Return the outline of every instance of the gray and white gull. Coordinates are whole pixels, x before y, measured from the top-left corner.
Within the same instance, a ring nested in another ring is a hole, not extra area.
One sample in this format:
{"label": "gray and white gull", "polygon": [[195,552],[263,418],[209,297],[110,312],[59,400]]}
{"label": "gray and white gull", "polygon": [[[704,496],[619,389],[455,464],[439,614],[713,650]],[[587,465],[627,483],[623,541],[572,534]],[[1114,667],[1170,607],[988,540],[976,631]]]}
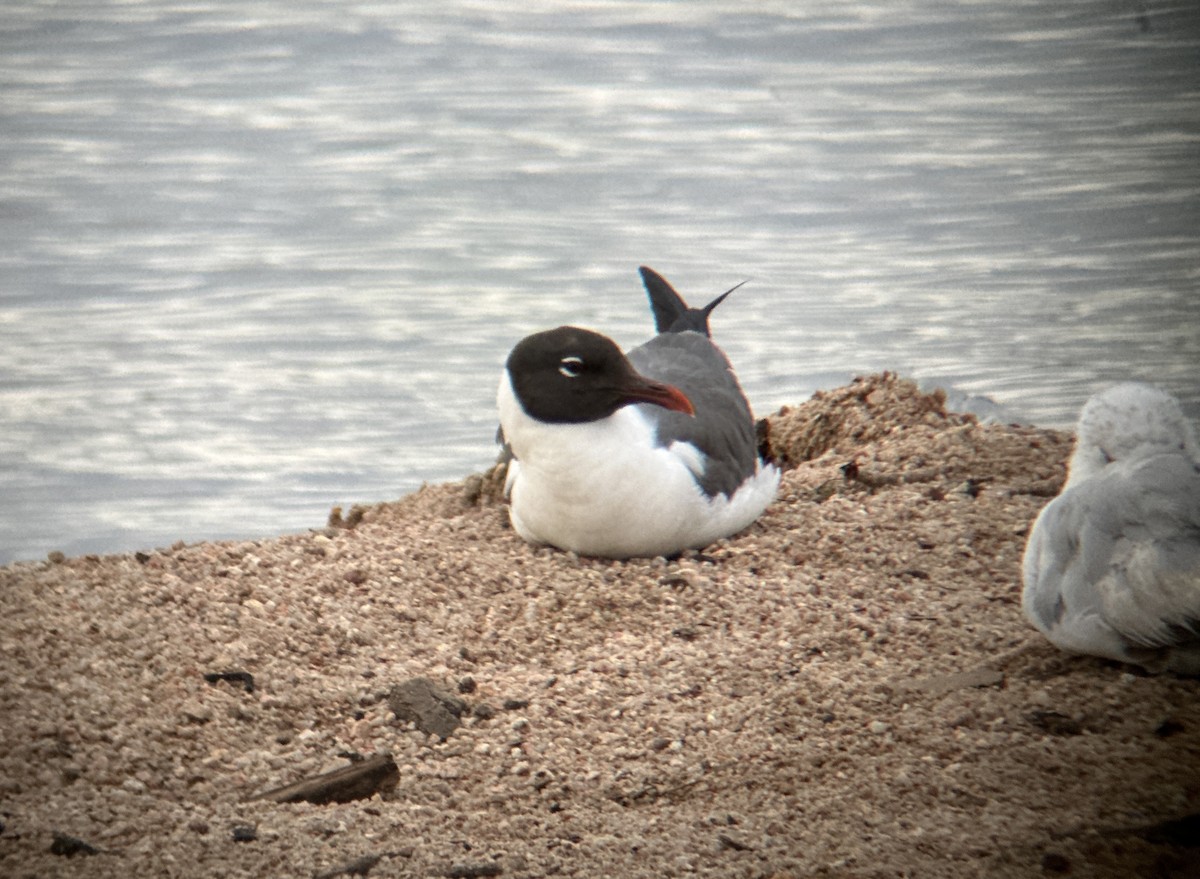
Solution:
{"label": "gray and white gull", "polygon": [[666,280],[651,269],[640,268],[655,318],[657,335],[625,355],[611,339],[589,330],[567,325],[528,336],[512,349],[500,381],[497,396],[502,436],[512,452],[506,483],[512,525],[525,540],[587,555],[614,558],[669,556],[690,548],[699,548],[742,530],[756,520],[777,493],[780,470],[759,458],[754,418],[727,357],[709,338],[708,316],[732,289],[701,309],[690,308]]}
{"label": "gray and white gull", "polygon": [[1024,556],[1022,605],[1027,618],[1060,649],[1140,665],[1148,670],[1200,675],[1200,445],[1174,397],[1142,383],[1117,385],[1093,396],[1084,406],[1077,427],[1076,443],[1063,491],[1040,512],[1031,531]]}

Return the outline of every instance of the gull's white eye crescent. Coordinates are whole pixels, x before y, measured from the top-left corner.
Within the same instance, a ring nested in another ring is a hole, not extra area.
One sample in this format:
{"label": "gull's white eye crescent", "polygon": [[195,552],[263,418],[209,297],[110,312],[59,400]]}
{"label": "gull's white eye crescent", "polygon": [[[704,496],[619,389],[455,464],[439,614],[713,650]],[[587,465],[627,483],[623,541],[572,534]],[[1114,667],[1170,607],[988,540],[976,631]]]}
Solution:
{"label": "gull's white eye crescent", "polygon": [[560,362],[558,371],[564,376],[568,378],[574,378],[579,376],[583,369],[583,363],[582,359],[576,356],[568,356],[563,358]]}

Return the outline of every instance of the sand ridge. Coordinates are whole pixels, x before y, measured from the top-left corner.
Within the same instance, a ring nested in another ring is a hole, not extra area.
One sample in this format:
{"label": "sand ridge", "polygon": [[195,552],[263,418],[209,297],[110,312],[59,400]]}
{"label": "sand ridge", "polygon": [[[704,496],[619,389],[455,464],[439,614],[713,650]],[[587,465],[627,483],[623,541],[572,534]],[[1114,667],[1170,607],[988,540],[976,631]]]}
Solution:
{"label": "sand ridge", "polygon": [[[1059,653],[1020,617],[1019,562],[1030,520],[1061,485],[1071,437],[1062,432],[980,423],[891,374],[861,379],[767,418],[762,442],[787,468],[778,499],[747,532],[675,560],[593,561],[523,543],[507,526],[495,471],[363,510],[329,528],[264,540],[175,546],[142,553],[17,564],[0,569],[0,873],[7,876],[674,876],[799,877],[1200,875],[1193,824],[1172,823],[1200,813],[1200,683]],[[397,784],[366,799],[322,805],[253,799],[258,793],[386,752],[396,762]],[[424,677],[464,703],[458,726],[443,739],[397,719],[389,699],[399,684]]]}

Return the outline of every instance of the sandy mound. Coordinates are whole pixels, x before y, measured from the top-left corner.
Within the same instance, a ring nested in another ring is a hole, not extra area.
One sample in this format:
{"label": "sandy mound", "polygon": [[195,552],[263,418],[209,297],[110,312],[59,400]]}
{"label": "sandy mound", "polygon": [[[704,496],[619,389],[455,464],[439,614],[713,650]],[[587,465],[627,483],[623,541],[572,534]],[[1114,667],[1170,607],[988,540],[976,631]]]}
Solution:
{"label": "sandy mound", "polygon": [[[748,532],[676,561],[597,562],[522,544],[493,500],[497,474],[425,489],[396,503],[366,509],[356,525],[256,542],[188,545],[135,555],[82,558],[0,568],[0,821],[0,874],[8,876],[578,876],[887,877],[1200,875],[1196,823],[1164,823],[1200,812],[1200,682],[1145,676],[1107,663],[1059,654],[1021,619],[1018,568],[1028,523],[1061,484],[1070,437],[1052,431],[980,425],[892,376],[859,381],[768,419],[763,445],[788,467],[778,500]],[[381,793],[343,803],[280,803],[253,795],[390,751],[397,768]],[[446,738],[415,729],[436,714]]]}

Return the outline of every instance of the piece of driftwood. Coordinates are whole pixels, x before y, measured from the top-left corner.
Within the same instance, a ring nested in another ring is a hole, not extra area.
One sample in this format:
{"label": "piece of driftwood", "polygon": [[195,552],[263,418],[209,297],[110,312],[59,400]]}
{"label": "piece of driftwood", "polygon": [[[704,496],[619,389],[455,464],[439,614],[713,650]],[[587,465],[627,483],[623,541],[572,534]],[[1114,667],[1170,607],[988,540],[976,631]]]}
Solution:
{"label": "piece of driftwood", "polygon": [[399,779],[399,771],[390,753],[384,753],[354,763],[346,767],[268,791],[251,798],[253,800],[269,800],[280,803],[299,802],[308,802],[316,804],[341,803],[368,798],[377,792],[395,786]]}

